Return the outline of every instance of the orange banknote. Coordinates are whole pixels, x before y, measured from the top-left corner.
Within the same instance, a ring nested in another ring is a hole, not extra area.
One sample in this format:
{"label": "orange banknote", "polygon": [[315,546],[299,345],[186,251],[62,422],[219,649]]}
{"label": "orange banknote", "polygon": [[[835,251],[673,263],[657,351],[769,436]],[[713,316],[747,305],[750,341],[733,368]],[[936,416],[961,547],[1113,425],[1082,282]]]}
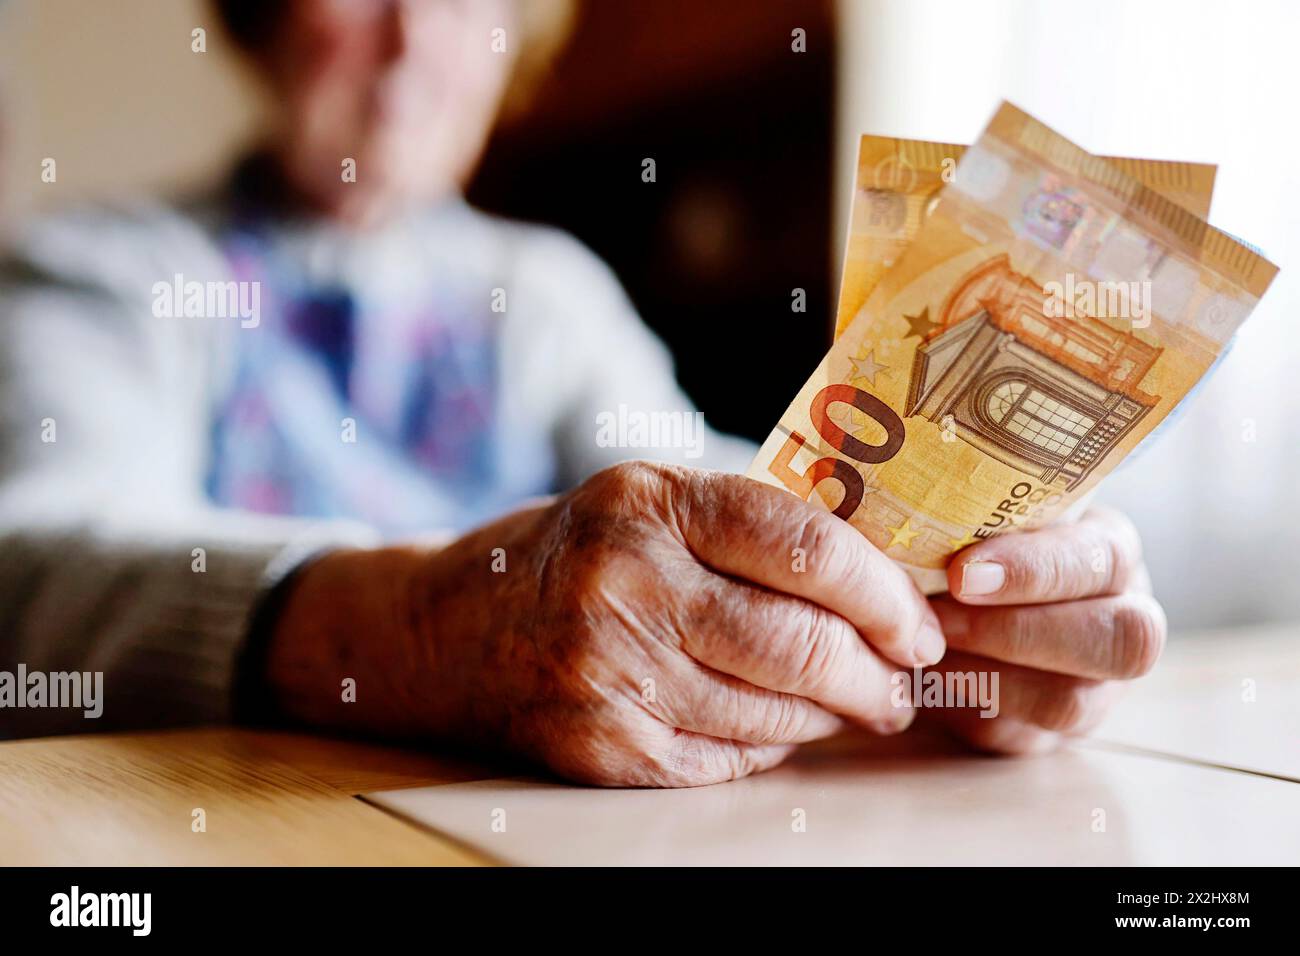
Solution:
{"label": "orange banknote", "polygon": [[[861,137],[836,319],[835,337],[843,332],[877,283],[915,237],[943,186],[955,175],[956,166],[967,147],[963,145],[865,135]],[[1118,157],[1105,157],[1119,169],[1204,219],[1208,218],[1217,168],[1211,164]]]}
{"label": "orange banknote", "polygon": [[905,567],[927,594],[946,588],[944,569],[953,553],[984,538],[1050,522],[1088,492],[1164,418],[1205,374],[1276,275],[1275,265],[1111,161],[1091,155],[1010,104],[1003,104],[977,142],[963,154],[893,263],[876,277],[865,300],[762,447],[747,474],[832,510]]}

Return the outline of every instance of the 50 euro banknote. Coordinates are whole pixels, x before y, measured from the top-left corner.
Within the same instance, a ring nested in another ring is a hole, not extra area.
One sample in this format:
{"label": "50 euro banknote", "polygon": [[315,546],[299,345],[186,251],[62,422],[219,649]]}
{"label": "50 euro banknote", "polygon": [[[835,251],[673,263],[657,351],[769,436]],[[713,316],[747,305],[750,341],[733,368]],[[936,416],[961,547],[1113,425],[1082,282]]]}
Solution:
{"label": "50 euro banknote", "polygon": [[[835,336],[842,334],[885,272],[893,265],[916,236],[946,183],[951,182],[966,145],[865,135],[860,143],[836,318]],[[1217,170],[1213,164],[1108,156],[1109,163],[1201,218],[1208,219]]]}
{"label": "50 euro banknote", "polygon": [[905,568],[928,594],[946,589],[945,566],[955,553],[979,540],[1052,522],[1085,495],[1166,416],[1205,374],[1276,275],[1275,265],[1111,161],[1091,155],[1012,105],[1003,104],[977,142],[965,151],[890,265],[869,278],[870,292],[764,444],[747,474],[834,511]]}

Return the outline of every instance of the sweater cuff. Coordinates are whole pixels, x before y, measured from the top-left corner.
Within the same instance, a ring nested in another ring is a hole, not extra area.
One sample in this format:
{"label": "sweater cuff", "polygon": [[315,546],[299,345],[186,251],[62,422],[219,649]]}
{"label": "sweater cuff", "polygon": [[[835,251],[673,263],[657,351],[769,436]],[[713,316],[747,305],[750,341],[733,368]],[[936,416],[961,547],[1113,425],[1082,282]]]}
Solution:
{"label": "sweater cuff", "polygon": [[[266,667],[275,626],[294,584],[307,565],[334,549],[325,546],[290,562],[279,556],[263,579],[267,586],[253,608],[235,665],[231,689],[231,718],[233,722],[251,726],[273,726],[283,722],[283,715],[277,706],[266,677]],[[287,564],[292,564],[284,572],[278,569]]]}
{"label": "sweater cuff", "polygon": [[196,573],[197,556],[188,564],[172,560],[167,571],[176,575],[170,588],[164,587],[156,602],[144,601],[134,608],[139,618],[100,648],[105,657],[98,669],[106,671],[105,715],[113,725],[152,726],[205,723],[228,723],[238,719],[261,719],[244,702],[259,699],[260,686],[249,680],[250,668],[258,667],[278,597],[286,594],[296,571],[310,559],[335,548],[373,546],[378,540],[371,530],[341,522],[304,527],[279,540],[214,543],[203,551],[203,573]]}

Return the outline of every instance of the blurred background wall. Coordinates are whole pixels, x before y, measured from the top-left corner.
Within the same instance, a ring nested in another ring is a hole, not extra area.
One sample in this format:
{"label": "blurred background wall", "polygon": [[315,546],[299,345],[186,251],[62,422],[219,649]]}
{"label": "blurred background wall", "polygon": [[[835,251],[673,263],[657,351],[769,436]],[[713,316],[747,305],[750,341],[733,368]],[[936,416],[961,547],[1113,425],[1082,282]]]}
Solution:
{"label": "blurred background wall", "polygon": [[[45,206],[87,198],[124,198],[127,194],[190,186],[219,173],[256,127],[261,113],[256,86],[240,71],[224,40],[217,39],[212,17],[201,0],[0,0],[0,205],[10,223]],[[191,30],[203,26],[210,28],[207,54],[191,53]],[[58,184],[42,183],[40,163],[47,156],[57,161]]]}
{"label": "blurred background wall", "polygon": [[[499,128],[470,193],[475,202],[505,214],[555,223],[573,231],[613,265],[648,322],[675,350],[683,383],[717,425],[758,438],[766,433],[827,347],[857,135],[863,131],[964,142],[974,138],[1002,96],[1013,100],[1093,151],[1219,163],[1212,222],[1261,246],[1284,270],[1224,364],[1176,426],[1106,482],[1101,496],[1124,507],[1143,528],[1158,588],[1181,627],[1300,616],[1300,506],[1293,477],[1300,472],[1300,388],[1295,384],[1300,302],[1300,128],[1293,105],[1300,90],[1300,5],[1288,0],[734,0],[575,0],[571,36],[523,111]],[[216,176],[257,129],[261,108],[257,88],[238,68],[201,0],[0,0],[0,198],[8,227],[51,203],[186,188]],[[44,157],[58,160],[58,187],[39,181]],[[189,49],[194,27],[209,28],[205,55]],[[641,159],[656,159],[658,183],[641,183]],[[807,291],[807,312],[790,311],[794,288]],[[790,49],[794,29],[806,31],[806,53]]]}

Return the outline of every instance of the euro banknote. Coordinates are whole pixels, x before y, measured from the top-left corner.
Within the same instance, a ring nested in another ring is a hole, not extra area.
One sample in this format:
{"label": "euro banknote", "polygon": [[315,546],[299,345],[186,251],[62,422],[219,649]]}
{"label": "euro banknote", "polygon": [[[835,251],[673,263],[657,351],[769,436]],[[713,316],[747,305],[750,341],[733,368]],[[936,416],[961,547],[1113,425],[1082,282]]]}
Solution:
{"label": "euro banknote", "polygon": [[1086,494],[1165,417],[1205,374],[1276,275],[1275,265],[1111,160],[1091,155],[1011,104],[1003,103],[977,142],[962,154],[893,261],[872,278],[863,302],[761,448],[747,474],[833,511],[906,568],[927,594],[945,589],[945,568],[954,553],[983,539],[1052,522]]}
{"label": "euro banknote", "polygon": [[[952,179],[966,145],[866,135],[861,136],[834,334],[838,337],[856,314],[885,271],[899,258],[936,202],[940,189]],[[1208,218],[1217,169],[1213,164],[1107,156],[1107,160],[1122,171],[1204,219]]]}

